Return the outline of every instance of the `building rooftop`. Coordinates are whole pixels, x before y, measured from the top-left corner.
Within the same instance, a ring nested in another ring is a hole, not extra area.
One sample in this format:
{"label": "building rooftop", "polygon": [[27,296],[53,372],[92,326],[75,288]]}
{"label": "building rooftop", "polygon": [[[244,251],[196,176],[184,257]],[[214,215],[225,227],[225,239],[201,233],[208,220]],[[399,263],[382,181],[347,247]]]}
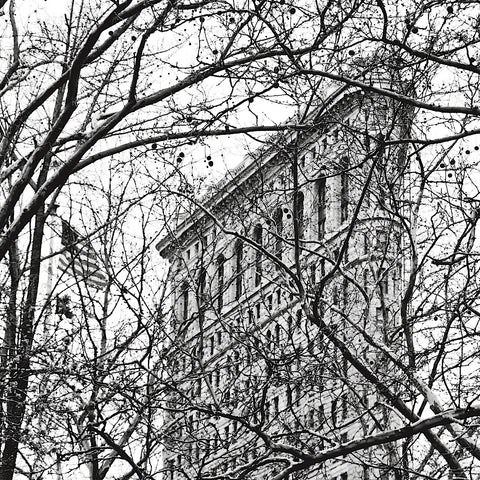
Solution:
{"label": "building rooftop", "polygon": [[[298,114],[279,124],[285,129],[270,135],[263,140],[265,144],[245,156],[243,160],[216,183],[208,188],[206,192],[196,201],[197,207],[193,213],[189,212],[182,214],[180,223],[156,244],[156,248],[162,257],[166,258],[166,250],[173,240],[179,237],[193,225],[206,215],[208,207],[216,204],[233,192],[253,175],[272,161],[279,152],[278,144],[280,139],[285,143],[289,143],[299,131],[307,131],[319,128],[319,119],[348,94],[364,92],[358,88],[344,87],[339,88],[332,86],[325,94],[323,99],[318,98],[317,105],[308,107],[311,111],[307,113],[307,107],[302,107]],[[299,120],[306,114],[304,121]]]}

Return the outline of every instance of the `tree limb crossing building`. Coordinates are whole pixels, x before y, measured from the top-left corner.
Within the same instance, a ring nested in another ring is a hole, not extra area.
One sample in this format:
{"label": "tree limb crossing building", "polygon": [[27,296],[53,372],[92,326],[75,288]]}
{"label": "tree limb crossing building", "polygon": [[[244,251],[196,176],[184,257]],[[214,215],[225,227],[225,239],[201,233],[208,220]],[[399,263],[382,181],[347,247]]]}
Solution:
{"label": "tree limb crossing building", "polygon": [[[399,478],[405,462],[398,444],[393,442],[356,450],[355,441],[392,429],[400,420],[372,377],[396,395],[400,393],[401,375],[390,369],[389,351],[401,356],[403,349],[399,300],[403,265],[401,227],[402,203],[405,188],[406,150],[391,142],[408,128],[406,110],[392,101],[357,90],[342,89],[305,114],[298,128],[265,140],[265,146],[248,158],[207,196],[200,207],[195,206],[157,247],[161,255],[171,261],[172,310],[169,326],[172,352],[164,381],[168,387],[164,466],[166,479],[197,478],[312,478],[338,480]],[[366,376],[359,371],[359,364],[372,374]]]}

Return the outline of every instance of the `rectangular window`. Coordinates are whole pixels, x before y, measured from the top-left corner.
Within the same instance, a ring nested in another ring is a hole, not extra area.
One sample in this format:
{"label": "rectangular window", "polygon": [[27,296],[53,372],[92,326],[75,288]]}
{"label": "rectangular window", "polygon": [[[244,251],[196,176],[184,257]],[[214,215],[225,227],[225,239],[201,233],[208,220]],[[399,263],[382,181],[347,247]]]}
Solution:
{"label": "rectangular window", "polygon": [[241,297],[243,288],[243,277],[242,273],[243,267],[242,268],[243,258],[243,242],[237,240],[235,247],[235,299],[239,299]]}
{"label": "rectangular window", "polygon": [[[258,248],[255,252],[255,286],[261,285],[262,275],[262,252]],[[257,224],[254,229],[254,240],[260,247],[263,246],[263,229],[261,224]]]}
{"label": "rectangular window", "polygon": [[[347,417],[348,413],[348,398],[347,394],[343,394],[341,398],[342,404],[342,418],[344,421]],[[346,364],[346,361],[345,362]]]}
{"label": "rectangular window", "polygon": [[348,157],[344,157],[341,159],[340,166],[341,171],[340,174],[341,181],[340,202],[340,212],[341,216],[340,220],[342,224],[344,222],[348,220],[349,197],[349,177],[348,175],[349,161]]}
{"label": "rectangular window", "polygon": [[389,293],[389,284],[388,271],[385,269],[380,269],[379,272],[379,284],[381,291],[381,293],[385,295]]}
{"label": "rectangular window", "polygon": [[363,287],[366,291],[368,287],[368,271],[366,267],[363,271]]}
{"label": "rectangular window", "polygon": [[312,409],[311,409],[308,414],[308,424],[307,422],[308,428],[309,428],[313,429],[315,426],[315,411]]}
{"label": "rectangular window", "polygon": [[331,405],[331,419],[334,427],[338,426],[337,425],[337,399],[333,399]]}
{"label": "rectangular window", "polygon": [[224,282],[225,268],[225,259],[224,255],[219,255],[217,259],[217,279],[218,301],[217,305],[220,312],[223,307]]}
{"label": "rectangular window", "polygon": [[187,320],[189,312],[189,293],[188,284],[184,283],[182,287],[182,318],[183,320]]}
{"label": "rectangular window", "polygon": [[198,278],[199,294],[199,302],[201,306],[205,301],[206,299],[206,270],[203,266],[202,268],[201,266]]}
{"label": "rectangular window", "polygon": [[275,235],[275,254],[281,261],[283,252],[283,237],[282,239],[283,231],[283,212],[282,208],[277,208],[274,215],[275,229],[276,230]]}
{"label": "rectangular window", "polygon": [[304,237],[305,230],[304,207],[304,196],[303,192],[299,191],[296,194],[296,220],[298,232],[298,236],[300,239]]}
{"label": "rectangular window", "polygon": [[328,145],[328,141],[327,137],[326,137],[322,139],[320,151],[321,154],[325,153],[327,149]]}
{"label": "rectangular window", "polygon": [[322,176],[316,181],[317,209],[317,236],[319,240],[323,239],[325,235],[326,211],[326,176]]}
{"label": "rectangular window", "polygon": [[348,306],[348,282],[347,278],[344,277],[342,283],[342,301],[344,309]]}

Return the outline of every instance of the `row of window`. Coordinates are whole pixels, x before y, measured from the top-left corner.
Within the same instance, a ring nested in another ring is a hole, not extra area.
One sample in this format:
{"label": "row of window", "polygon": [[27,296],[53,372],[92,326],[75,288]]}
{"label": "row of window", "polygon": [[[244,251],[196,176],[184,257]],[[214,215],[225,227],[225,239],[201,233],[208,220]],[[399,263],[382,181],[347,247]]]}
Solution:
{"label": "row of window", "polygon": [[[235,299],[239,299],[243,295],[244,283],[243,273],[245,269],[243,265],[244,255],[244,246],[242,241],[237,241],[235,245],[233,261],[234,261],[234,279]],[[215,306],[220,313],[224,305],[226,286],[225,269],[227,260],[222,253],[217,257],[216,264],[216,277],[217,277]],[[192,292],[188,282],[183,282],[181,289],[180,302],[181,318],[186,321],[189,317],[190,309],[190,299]],[[255,253],[254,272],[254,280],[255,286],[260,285],[262,278],[262,267],[263,257],[261,251],[257,250]],[[207,299],[206,290],[207,273],[203,266],[199,271],[198,287],[199,299],[201,303]],[[377,271],[377,277],[381,287],[383,294],[389,294],[389,270],[384,268]],[[263,228],[258,224],[255,228],[255,241],[258,245],[262,245]],[[382,240],[386,232],[382,229],[377,230],[377,246],[385,246],[386,240]],[[393,274],[394,289],[398,288],[398,281],[400,278],[400,270],[394,267]],[[310,270],[310,276],[313,284],[315,283],[317,272],[316,273],[317,265],[312,263]],[[369,273],[367,269],[363,270],[363,286],[367,289]],[[369,243],[365,234],[364,249],[364,254],[369,253]],[[320,274],[323,276],[325,272],[325,263],[323,259],[320,262]],[[277,298],[281,295],[280,290],[277,290]],[[279,247],[278,254],[281,255],[281,247]],[[280,235],[276,240],[281,242]],[[279,305],[281,300],[279,297],[278,302]],[[258,304],[255,308],[260,308]],[[348,257],[344,260],[348,261]],[[272,293],[269,297],[273,297]]]}
{"label": "row of window", "polygon": [[[323,239],[325,234],[326,214],[326,178],[323,174],[316,182],[317,226],[318,239]],[[274,252],[277,258],[282,259],[283,255],[284,214],[288,220],[291,216],[288,209],[284,207],[278,207],[273,214],[274,229],[268,231],[274,235]],[[263,270],[263,256],[261,250],[264,246],[264,227],[260,224],[256,224],[253,230],[253,240],[260,248],[255,250],[254,273],[254,285],[258,287],[261,283]],[[239,299],[243,293],[244,247],[243,241],[239,240],[235,244],[234,257],[235,299]],[[225,255],[221,254],[216,258],[217,294],[217,307],[219,311],[222,309],[224,300],[223,295],[225,288],[225,268],[226,260]],[[305,199],[303,191],[298,191],[295,196],[295,217],[299,238],[303,238],[305,233]],[[348,175],[341,173],[341,222],[345,221],[348,216]],[[205,294],[206,270],[202,269],[199,276],[200,294]],[[184,309],[187,310],[189,300],[185,298],[184,303]],[[185,297],[188,297],[188,285],[183,290]],[[187,258],[190,259],[191,249],[187,249]],[[198,253],[199,247],[198,241],[194,250]],[[269,220],[266,225],[270,225]]]}

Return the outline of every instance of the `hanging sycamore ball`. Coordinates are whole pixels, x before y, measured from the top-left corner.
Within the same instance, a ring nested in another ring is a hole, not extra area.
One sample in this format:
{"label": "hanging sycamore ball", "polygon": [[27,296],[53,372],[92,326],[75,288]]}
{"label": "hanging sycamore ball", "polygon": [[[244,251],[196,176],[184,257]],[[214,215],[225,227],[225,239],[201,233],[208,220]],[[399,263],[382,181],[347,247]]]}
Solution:
{"label": "hanging sycamore ball", "polygon": [[156,150],[157,149],[157,145],[156,143],[152,143],[151,148],[152,150]]}

